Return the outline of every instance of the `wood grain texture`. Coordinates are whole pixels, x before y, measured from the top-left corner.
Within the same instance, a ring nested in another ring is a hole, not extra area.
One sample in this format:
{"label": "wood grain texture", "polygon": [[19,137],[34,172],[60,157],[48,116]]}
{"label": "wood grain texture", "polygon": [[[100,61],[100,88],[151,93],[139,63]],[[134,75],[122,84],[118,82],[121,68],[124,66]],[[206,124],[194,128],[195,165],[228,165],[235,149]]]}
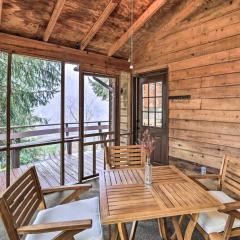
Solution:
{"label": "wood grain texture", "polygon": [[1,25],[2,16],[2,12],[3,0],[0,0],[0,23]]}
{"label": "wood grain texture", "polygon": [[88,44],[100,29],[108,18],[112,13],[118,5],[120,1],[118,0],[110,0],[110,1],[107,6],[104,10],[103,12],[98,19],[94,24],[90,30],[85,36],[81,42],[81,50],[84,50],[87,46]]}
{"label": "wood grain texture", "polygon": [[153,184],[147,187],[144,183],[144,176],[143,169],[128,169],[110,170],[102,171],[100,175],[100,197],[101,219],[103,224],[112,224],[159,218],[170,216],[170,217],[185,214],[197,213],[203,211],[210,211],[222,206],[219,202],[180,171],[176,168],[172,166],[166,166],[164,167],[153,167]]}
{"label": "wood grain texture", "polygon": [[[238,142],[240,139],[239,123],[240,79],[240,70],[239,66],[240,58],[240,16],[240,0],[230,1],[215,1],[216,5],[212,6],[206,2],[180,23],[169,34],[162,38],[162,28],[160,20],[156,21],[151,34],[146,41],[144,52],[135,46],[135,68],[137,73],[141,73],[151,71],[156,71],[164,67],[168,67],[169,71],[169,96],[187,95],[191,95],[191,100],[169,100],[169,148],[170,156],[191,162],[220,169],[222,157],[226,154],[234,156],[239,156],[240,152],[240,146]],[[180,12],[176,11],[175,16]]]}
{"label": "wood grain texture", "polygon": [[[92,224],[92,219],[87,219],[83,221],[66,221],[44,224],[30,225],[30,222],[33,218],[39,209],[45,209],[46,205],[40,185],[35,167],[31,167],[3,192],[0,199],[0,211],[2,219],[9,237],[13,240],[20,240],[22,234],[46,233],[47,232],[62,231],[55,239],[72,239],[74,235],[86,229],[91,228]],[[74,190],[74,192],[64,199],[63,203],[68,203],[78,199],[80,193],[90,188],[92,186],[88,185],[64,186],[62,186],[46,190],[46,193],[68,190]]]}
{"label": "wood grain texture", "polygon": [[127,31],[127,32],[122,35],[110,49],[108,53],[108,56],[111,56],[115,54],[128,40],[131,36],[143,26],[146,22],[150,20],[153,15],[166,3],[166,0],[155,0],[149,7],[133,24]]}
{"label": "wood grain texture", "polygon": [[43,36],[43,40],[46,42],[48,41],[51,34],[53,30],[60,15],[65,3],[65,0],[57,0],[57,1],[52,14],[47,27],[45,31]]}

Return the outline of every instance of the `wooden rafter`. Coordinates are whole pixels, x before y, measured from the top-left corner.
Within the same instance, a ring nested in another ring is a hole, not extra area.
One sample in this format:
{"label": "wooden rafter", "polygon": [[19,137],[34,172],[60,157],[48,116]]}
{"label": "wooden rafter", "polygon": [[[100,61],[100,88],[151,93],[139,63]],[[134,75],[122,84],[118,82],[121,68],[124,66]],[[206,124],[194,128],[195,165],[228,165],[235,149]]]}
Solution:
{"label": "wooden rafter", "polygon": [[178,23],[179,23],[185,19],[200,6],[205,2],[207,2],[204,0],[189,0],[180,6],[176,14],[174,14],[170,20],[164,25],[162,27],[160,31],[161,31],[161,35],[160,38],[163,38],[168,35],[169,31],[170,33],[174,27],[178,25]]}
{"label": "wooden rafter", "polygon": [[3,0],[0,0],[0,25],[1,23],[2,12]]}
{"label": "wooden rafter", "polygon": [[129,68],[129,64],[127,61],[111,57],[111,58],[103,55],[92,53],[87,53],[87,52],[58,45],[30,39],[25,38],[11,35],[3,33],[0,33],[0,50],[14,52],[20,54],[45,58],[52,59],[60,61],[69,61],[75,63],[84,64],[88,64],[96,68],[109,68],[120,69],[126,72]]}
{"label": "wooden rafter", "polygon": [[57,0],[57,2],[55,6],[49,22],[47,27],[45,31],[43,36],[43,40],[46,42],[48,41],[51,34],[54,28],[59,17],[65,3],[65,0]]}
{"label": "wooden rafter", "polygon": [[132,35],[136,32],[153,16],[167,1],[168,0],[155,0],[145,12],[139,17],[127,31],[127,32],[122,35],[110,49],[108,53],[108,56],[111,56],[115,54],[128,40]]}
{"label": "wooden rafter", "polygon": [[81,46],[81,50],[84,50],[87,46],[88,44],[100,29],[105,22],[118,5],[119,1],[120,0],[110,0],[110,1],[107,6],[98,19],[90,30],[85,36],[82,41]]}

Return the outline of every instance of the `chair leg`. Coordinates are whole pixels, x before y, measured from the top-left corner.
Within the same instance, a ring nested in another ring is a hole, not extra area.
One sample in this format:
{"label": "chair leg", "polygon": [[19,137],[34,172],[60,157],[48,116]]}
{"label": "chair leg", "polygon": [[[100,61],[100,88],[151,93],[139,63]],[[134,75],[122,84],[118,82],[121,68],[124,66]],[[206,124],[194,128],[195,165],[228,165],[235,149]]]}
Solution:
{"label": "chair leg", "polygon": [[178,240],[183,240],[183,238],[180,226],[179,227],[179,222],[177,217],[172,217],[172,221],[174,228],[176,236]]}
{"label": "chair leg", "polygon": [[191,240],[193,232],[194,232],[196,225],[198,220],[199,214],[193,214],[190,219],[190,221],[188,225],[185,233],[184,240]]}
{"label": "chair leg", "polygon": [[[179,219],[179,223],[180,229],[183,223],[183,221],[185,217],[183,214],[182,217],[181,215]],[[174,232],[170,239],[172,240],[176,240],[177,238],[176,233]]]}
{"label": "chair leg", "polygon": [[235,217],[230,215],[229,214],[228,218],[225,228],[223,236],[224,236],[223,238],[224,240],[228,240],[230,238],[232,229],[235,219]]}
{"label": "chair leg", "polygon": [[118,225],[118,229],[119,235],[121,240],[129,240],[128,235],[126,228],[126,227],[125,223],[118,223],[117,227]]}
{"label": "chair leg", "polygon": [[156,220],[158,221],[159,232],[162,239],[163,240],[168,240],[169,238],[166,226],[166,220],[165,218],[161,218]]}
{"label": "chair leg", "polygon": [[130,235],[129,240],[134,240],[135,238],[136,231],[138,223],[138,221],[134,221],[132,224],[131,232]]}
{"label": "chair leg", "polygon": [[[109,239],[113,240],[117,240],[118,238],[118,229],[117,225],[114,225],[114,226],[111,226],[110,237]],[[112,231],[112,227],[115,229],[113,230]]]}

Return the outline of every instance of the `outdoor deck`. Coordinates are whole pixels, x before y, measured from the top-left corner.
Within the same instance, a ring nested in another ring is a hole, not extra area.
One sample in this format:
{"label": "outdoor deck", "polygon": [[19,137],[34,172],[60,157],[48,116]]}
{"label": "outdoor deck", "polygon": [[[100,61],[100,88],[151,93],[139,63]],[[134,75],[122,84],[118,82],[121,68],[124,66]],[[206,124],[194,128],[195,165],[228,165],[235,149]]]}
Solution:
{"label": "outdoor deck", "polygon": [[[37,162],[31,163],[33,164],[22,165],[18,168],[11,169],[11,182],[14,182],[16,178],[17,178],[30,167],[34,165],[36,167],[40,182],[42,188],[56,186],[60,184],[60,156],[53,155],[46,160],[41,160]],[[65,185],[72,184],[78,182],[78,158],[77,154],[73,153],[72,155],[65,155]],[[89,176],[93,174],[93,170],[92,151],[84,151],[84,176]],[[96,167],[97,173],[104,168],[104,153],[103,149],[98,149],[96,158],[97,162],[96,163]],[[5,188],[6,173],[1,171],[0,176],[0,192],[2,192]]]}

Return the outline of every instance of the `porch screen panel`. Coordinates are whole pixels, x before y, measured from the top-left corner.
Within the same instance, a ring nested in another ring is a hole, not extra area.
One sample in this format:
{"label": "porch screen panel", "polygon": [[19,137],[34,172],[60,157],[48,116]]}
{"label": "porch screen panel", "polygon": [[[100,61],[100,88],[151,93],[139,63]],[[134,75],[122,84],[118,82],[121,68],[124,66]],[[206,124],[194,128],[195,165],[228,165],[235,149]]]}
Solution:
{"label": "porch screen panel", "polygon": [[8,54],[3,52],[0,52],[0,192],[2,192],[6,187],[6,154],[5,150],[6,146],[6,105],[7,83],[7,74],[8,58]]}
{"label": "porch screen panel", "polygon": [[120,135],[121,133],[120,140],[120,145],[129,145],[131,140],[131,133],[130,135],[131,129],[131,77],[130,73],[124,72],[123,71],[120,75]]}
{"label": "porch screen panel", "polygon": [[78,154],[79,148],[79,140],[78,142],[79,136],[79,65],[67,63],[65,63],[65,104],[65,118],[64,116],[65,122],[64,126],[65,128],[65,184],[75,183],[78,182],[79,156]]}
{"label": "porch screen panel", "polygon": [[[17,174],[11,176],[12,181],[27,168],[33,165],[38,166],[37,170],[40,168],[47,173],[45,177],[50,179],[51,175],[59,175],[60,170],[59,153],[59,146],[55,144],[60,142],[60,131],[61,79],[61,63],[56,61],[52,61],[14,54],[12,56],[12,69],[11,84],[12,88],[11,97],[11,146],[12,150],[11,159],[11,170]],[[58,182],[53,181],[50,185],[58,185]],[[57,165],[53,165],[56,160]]]}

